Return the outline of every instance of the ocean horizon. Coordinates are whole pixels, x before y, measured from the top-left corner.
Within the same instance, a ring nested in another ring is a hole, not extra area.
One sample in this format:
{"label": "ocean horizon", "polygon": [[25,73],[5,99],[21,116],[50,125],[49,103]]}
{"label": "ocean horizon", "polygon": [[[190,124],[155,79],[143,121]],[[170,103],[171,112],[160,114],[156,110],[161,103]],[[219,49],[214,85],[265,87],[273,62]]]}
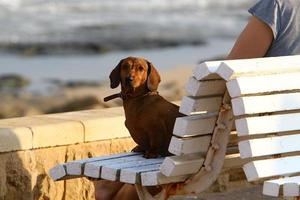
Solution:
{"label": "ocean horizon", "polygon": [[152,62],[161,70],[187,65],[196,65],[199,61],[227,55],[231,48],[235,39],[244,27],[249,17],[247,9],[257,1],[253,0],[127,0],[121,1],[115,0],[0,0],[0,25],[3,29],[0,33],[0,75],[17,74],[32,80],[31,88],[36,88],[47,80],[51,79],[70,80],[93,80],[102,81],[106,79],[111,69],[123,58],[129,56],[142,56]]}

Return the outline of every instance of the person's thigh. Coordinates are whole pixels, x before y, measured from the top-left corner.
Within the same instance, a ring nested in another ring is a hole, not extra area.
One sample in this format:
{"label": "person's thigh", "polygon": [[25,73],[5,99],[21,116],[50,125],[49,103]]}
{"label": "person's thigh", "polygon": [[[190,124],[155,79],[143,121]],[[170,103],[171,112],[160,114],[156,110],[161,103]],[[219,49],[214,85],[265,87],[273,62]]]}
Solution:
{"label": "person's thigh", "polygon": [[[130,184],[127,184],[105,180],[102,180],[98,181],[94,181],[95,191],[95,196],[96,200],[139,200],[135,186]],[[147,188],[150,193],[150,194],[154,195],[160,192],[162,188],[158,187],[153,186],[155,187],[147,187]]]}
{"label": "person's thigh", "polygon": [[122,187],[117,193],[114,197],[113,199],[116,200],[139,200],[136,190],[135,186],[133,185],[128,184],[124,184]]}
{"label": "person's thigh", "polygon": [[114,182],[105,180],[102,180],[98,181],[94,181],[95,193],[95,199],[98,200],[112,200],[114,197],[123,186],[125,184],[118,182]]}

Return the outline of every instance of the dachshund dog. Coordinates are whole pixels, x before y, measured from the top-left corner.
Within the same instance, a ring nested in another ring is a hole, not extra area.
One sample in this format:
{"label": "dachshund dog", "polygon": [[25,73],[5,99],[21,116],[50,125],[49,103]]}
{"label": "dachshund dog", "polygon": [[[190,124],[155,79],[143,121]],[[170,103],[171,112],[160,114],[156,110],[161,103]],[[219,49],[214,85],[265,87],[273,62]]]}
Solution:
{"label": "dachshund dog", "polygon": [[[118,65],[113,69],[109,77],[110,77],[111,88],[117,88],[121,83],[121,93],[115,94],[105,98],[104,102],[120,96],[123,100],[123,105],[126,119],[125,124],[133,139],[138,145],[132,150],[136,152],[142,152],[146,158],[151,158],[168,155],[168,148],[172,134],[174,124],[177,117],[183,116],[184,115],[179,113],[179,107],[169,102],[159,95],[157,91],[158,86],[161,80],[159,75],[152,63],[142,58],[129,57],[120,61]],[[102,180],[100,181],[95,181],[95,196],[97,200],[110,200],[114,199],[119,200],[138,200],[138,196],[135,188],[133,185]],[[160,188],[154,187],[147,189],[152,195],[157,194],[160,190]]]}
{"label": "dachshund dog", "polygon": [[138,152],[142,152],[145,158],[154,158],[160,155],[163,156],[169,155],[168,148],[172,134],[173,129],[176,118],[182,116],[179,112],[179,107],[176,105],[169,102],[159,95],[157,91],[158,86],[161,80],[160,75],[152,63],[142,58],[133,57],[129,57],[120,61],[118,65],[113,69],[109,77],[110,78],[111,88],[117,88],[121,83],[121,91],[120,96],[123,100],[123,105],[126,119],[125,124],[137,146],[131,151]]}

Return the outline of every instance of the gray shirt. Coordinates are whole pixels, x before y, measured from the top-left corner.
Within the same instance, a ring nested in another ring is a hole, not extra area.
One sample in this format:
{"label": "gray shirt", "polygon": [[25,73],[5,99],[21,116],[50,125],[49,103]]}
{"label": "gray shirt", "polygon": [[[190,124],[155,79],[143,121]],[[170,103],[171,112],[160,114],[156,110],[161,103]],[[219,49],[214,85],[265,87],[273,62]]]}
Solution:
{"label": "gray shirt", "polygon": [[274,37],[274,39],[266,55],[267,57],[274,56],[278,56],[293,55],[300,54],[300,0],[261,0],[248,10],[249,12],[268,25],[272,30]]}

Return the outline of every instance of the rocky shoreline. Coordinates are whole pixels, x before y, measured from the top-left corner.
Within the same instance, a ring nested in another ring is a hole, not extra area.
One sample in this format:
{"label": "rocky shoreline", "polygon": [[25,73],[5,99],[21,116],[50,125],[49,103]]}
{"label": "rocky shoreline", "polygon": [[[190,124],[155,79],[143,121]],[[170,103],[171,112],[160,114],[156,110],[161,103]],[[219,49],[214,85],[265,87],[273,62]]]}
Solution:
{"label": "rocky shoreline", "polygon": [[[97,109],[113,107],[122,105],[121,99],[117,99],[104,103],[103,98],[109,95],[119,92],[119,88],[114,90],[110,89],[108,82],[80,81],[76,82],[72,81],[68,81],[52,80],[56,86],[54,91],[50,91],[46,90],[38,94],[33,92],[27,91],[22,87],[17,88],[13,87],[0,90],[0,119],[18,117],[44,114],[65,112],[92,109]],[[185,92],[184,86],[189,76],[191,75],[193,66],[182,66],[182,67],[164,71],[161,72],[162,81],[159,88],[159,93],[169,101],[177,101],[181,99]],[[11,80],[17,81],[23,77],[11,76]],[[179,73],[181,77],[177,77]]]}
{"label": "rocky shoreline", "polygon": [[85,42],[76,41],[64,42],[42,42],[26,43],[8,42],[0,43],[0,53],[5,53],[23,55],[27,56],[50,55],[72,55],[76,54],[83,55],[97,54],[101,54],[113,51],[124,50],[130,50],[149,49],[158,48],[175,47],[184,45],[195,46],[205,45],[207,43],[203,40],[194,38],[188,38],[180,40],[176,38],[173,39],[171,38],[162,39],[158,38],[131,38],[124,40],[118,40],[116,39],[111,41]]}

